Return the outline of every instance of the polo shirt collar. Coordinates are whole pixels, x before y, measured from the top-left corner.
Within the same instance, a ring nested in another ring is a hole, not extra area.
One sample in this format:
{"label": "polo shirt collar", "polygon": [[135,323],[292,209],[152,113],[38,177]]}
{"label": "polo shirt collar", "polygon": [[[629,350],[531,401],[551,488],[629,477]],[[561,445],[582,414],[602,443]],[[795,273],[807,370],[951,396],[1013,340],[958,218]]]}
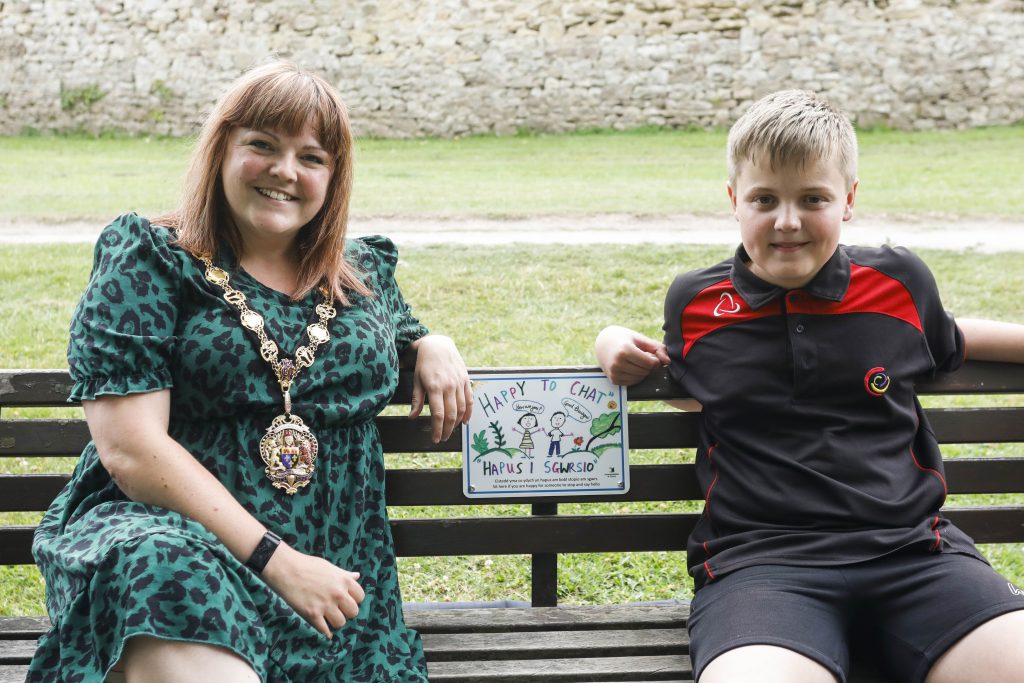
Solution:
{"label": "polo shirt collar", "polygon": [[[785,293],[786,289],[767,282],[755,275],[747,265],[750,259],[742,244],[735,253],[731,270],[731,280],[737,292],[752,309],[756,310]],[[842,301],[849,287],[851,270],[850,260],[841,244],[809,284],[801,289],[823,300]]]}

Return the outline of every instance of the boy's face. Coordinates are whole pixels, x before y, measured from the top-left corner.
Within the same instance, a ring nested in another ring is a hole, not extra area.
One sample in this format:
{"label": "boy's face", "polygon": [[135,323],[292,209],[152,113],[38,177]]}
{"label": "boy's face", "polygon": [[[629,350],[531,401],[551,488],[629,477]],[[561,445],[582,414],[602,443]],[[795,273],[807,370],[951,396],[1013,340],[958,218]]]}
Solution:
{"label": "boy's face", "polygon": [[844,176],[835,162],[812,159],[803,164],[793,164],[772,170],[766,159],[757,165],[748,160],[739,163],[735,187],[729,186],[728,191],[741,232],[741,240],[750,259],[749,267],[755,275],[768,282],[789,289],[799,288],[808,284],[836,250],[843,222],[851,219],[857,183],[847,192]]}

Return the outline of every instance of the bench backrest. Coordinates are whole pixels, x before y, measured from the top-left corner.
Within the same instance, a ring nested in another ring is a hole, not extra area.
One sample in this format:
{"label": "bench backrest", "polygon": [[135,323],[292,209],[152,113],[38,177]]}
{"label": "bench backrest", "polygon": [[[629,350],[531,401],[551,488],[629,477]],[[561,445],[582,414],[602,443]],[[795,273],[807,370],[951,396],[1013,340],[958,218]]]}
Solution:
{"label": "bench backrest", "polygon": [[[697,516],[693,513],[558,515],[559,503],[635,502],[701,500],[691,456],[697,441],[698,414],[660,411],[640,402],[685,397],[665,373],[659,373],[628,391],[630,406],[628,433],[631,452],[646,449],[682,449],[678,464],[632,466],[630,490],[625,495],[516,499],[531,506],[529,514],[392,520],[392,529],[399,556],[438,556],[519,554],[532,556],[532,604],[555,605],[557,590],[557,555],[569,553],[683,550]],[[957,373],[917,384],[920,395],[990,395],[981,406],[932,408],[927,412],[938,439],[942,444],[1024,442],[1024,400],[997,395],[1024,394],[1024,365],[971,362]],[[0,370],[0,472],[10,472],[1,462],[10,458],[78,456],[90,437],[83,419],[11,418],[11,408],[67,406],[70,380],[65,370]],[[453,468],[388,469],[385,490],[389,506],[451,506],[507,504],[508,500],[465,499],[460,470]],[[1024,453],[946,458],[949,494],[1024,493]],[[1024,502],[999,506],[947,507],[945,514],[979,543],[1024,542]],[[0,512],[44,510],[68,480],[68,474],[0,474]],[[386,453],[436,453],[462,450],[461,437],[457,434],[444,444],[431,443],[429,417],[410,420],[403,416],[384,416],[377,418]],[[0,525],[0,564],[31,564],[32,526]],[[474,373],[527,375],[594,371],[580,368],[481,368]],[[408,404],[411,396],[411,376],[404,372],[393,404]]]}

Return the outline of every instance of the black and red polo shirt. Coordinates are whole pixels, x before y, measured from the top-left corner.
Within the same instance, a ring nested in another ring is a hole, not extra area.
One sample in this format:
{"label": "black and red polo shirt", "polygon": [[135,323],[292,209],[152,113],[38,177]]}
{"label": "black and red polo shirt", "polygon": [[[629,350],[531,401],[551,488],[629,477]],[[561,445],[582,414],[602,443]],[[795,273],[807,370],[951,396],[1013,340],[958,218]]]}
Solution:
{"label": "black and red polo shirt", "polygon": [[933,276],[922,261],[904,248],[840,247],[807,286],[789,291],[761,280],[749,270],[742,246],[731,260],[677,277],[668,292],[665,309],[665,340],[671,360],[670,373],[703,407],[696,467],[706,506],[688,542],[688,565],[698,587],[730,571],[757,564],[818,565],[846,564],[875,558],[914,543],[938,552],[965,552],[980,557],[971,539],[938,513],[947,493],[939,448],[914,391],[914,378],[960,367],[964,358],[964,337],[942,305]]}

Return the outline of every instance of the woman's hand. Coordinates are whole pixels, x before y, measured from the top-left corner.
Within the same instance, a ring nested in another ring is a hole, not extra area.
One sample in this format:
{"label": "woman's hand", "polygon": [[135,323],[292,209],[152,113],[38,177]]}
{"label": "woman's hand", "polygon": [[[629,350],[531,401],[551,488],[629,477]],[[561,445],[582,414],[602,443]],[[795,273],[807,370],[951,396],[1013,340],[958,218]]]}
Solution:
{"label": "woman's hand", "polygon": [[432,424],[432,437],[434,444],[448,439],[457,424],[468,422],[472,412],[472,389],[465,364],[453,341],[448,337],[440,335],[428,335],[415,341],[410,347],[416,353],[413,392],[409,417],[414,418],[420,414],[425,404],[429,404]]}
{"label": "woman's hand", "polygon": [[339,568],[322,558],[301,553],[282,542],[271,557],[261,575],[268,585],[290,605],[298,614],[329,639],[333,637],[331,629],[337,629],[356,616],[365,594],[358,582],[359,574]]}
{"label": "woman's hand", "polygon": [[619,326],[609,326],[600,332],[594,346],[599,366],[614,384],[628,386],[638,383],[647,377],[655,368],[669,364],[670,360],[665,345],[627,328]]}

